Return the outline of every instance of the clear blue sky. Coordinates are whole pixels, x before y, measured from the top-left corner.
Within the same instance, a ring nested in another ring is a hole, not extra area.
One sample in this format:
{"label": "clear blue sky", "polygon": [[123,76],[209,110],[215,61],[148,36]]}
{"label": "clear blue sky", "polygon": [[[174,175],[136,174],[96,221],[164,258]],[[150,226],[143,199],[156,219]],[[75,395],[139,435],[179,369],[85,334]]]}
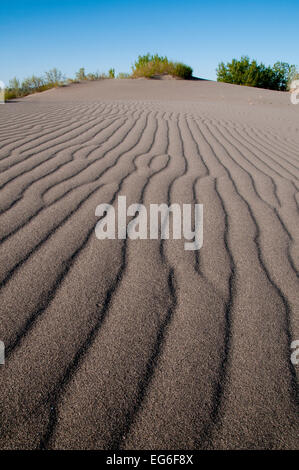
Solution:
{"label": "clear blue sky", "polygon": [[11,2],[1,0],[0,9],[0,41],[1,47],[0,80],[6,82],[14,76],[23,78],[33,73],[40,74],[55,66],[71,77],[83,65],[87,72],[98,71],[103,72],[114,66],[117,72],[128,72],[136,57],[147,52],[158,53],[175,60],[180,60],[192,66],[196,76],[212,79],[216,78],[215,69],[221,60],[226,61],[245,54],[271,65],[278,59],[299,65],[298,44],[299,16],[299,0],[291,2],[272,0],[206,1],[196,0],[151,0],[145,1],[127,0],[15,0]]}

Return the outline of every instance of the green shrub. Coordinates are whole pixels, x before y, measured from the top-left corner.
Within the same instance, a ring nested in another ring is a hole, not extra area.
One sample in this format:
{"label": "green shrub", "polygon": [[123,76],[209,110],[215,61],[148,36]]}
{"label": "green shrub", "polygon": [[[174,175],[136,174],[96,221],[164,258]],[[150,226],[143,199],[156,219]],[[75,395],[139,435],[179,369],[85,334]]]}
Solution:
{"label": "green shrub", "polygon": [[186,65],[182,63],[175,63],[174,75],[184,79],[188,79],[192,78],[192,75],[193,71],[191,67]]}
{"label": "green shrub", "polygon": [[16,90],[12,89],[5,89],[5,101],[17,98],[19,96]]}
{"label": "green shrub", "polygon": [[99,80],[107,78],[111,78],[105,73],[102,73],[97,72],[93,73],[89,73],[86,75],[85,76],[84,80],[90,80],[92,81]]}
{"label": "green shrub", "polygon": [[262,63],[258,64],[256,60],[251,60],[246,56],[242,56],[240,60],[234,59],[226,64],[222,62],[218,65],[217,72],[217,81],[235,84],[275,90],[286,90],[291,76],[294,72],[294,66],[283,62],[277,62],[272,66],[266,66]]}
{"label": "green shrub", "polygon": [[7,100],[25,96],[37,92],[41,92],[66,83],[64,78],[61,72],[57,69],[53,69],[47,72],[46,72],[44,76],[39,76],[33,75],[30,77],[26,78],[21,82],[15,77],[9,81],[9,85],[5,92],[5,99]]}
{"label": "green shrub", "polygon": [[105,79],[110,78],[114,78],[112,75],[112,71],[115,69],[110,69],[108,73],[109,74],[96,72],[94,73],[88,73],[86,76],[84,73],[84,79],[82,80],[90,80],[92,81]]}
{"label": "green shrub", "polygon": [[115,70],[114,68],[110,68],[108,72],[108,74],[109,78],[110,78],[114,79],[115,77]]}
{"label": "green shrub", "polygon": [[77,80],[81,81],[86,80],[85,69],[84,67],[81,67],[78,72],[77,71],[75,75]]}
{"label": "green shrub", "polygon": [[85,77],[86,80],[90,80],[92,81],[99,80],[100,77],[98,73],[97,72],[95,73],[88,73]]}
{"label": "green shrub", "polygon": [[67,78],[65,83],[67,84],[78,83],[79,83],[79,80],[70,78]]}
{"label": "green shrub", "polygon": [[[44,76],[39,76],[33,75],[30,77],[26,78],[21,82],[15,77],[9,82],[9,86],[5,91],[5,99],[7,100],[25,96],[37,92],[45,91],[54,87],[67,85],[73,83],[78,83],[83,80],[99,80],[104,78],[108,78],[108,74],[90,73],[87,76],[83,67],[75,74],[75,79],[67,78],[56,68],[50,70],[45,72]],[[114,69],[109,70],[109,76],[115,73]]]}
{"label": "green shrub", "polygon": [[21,88],[24,94],[29,94],[35,91],[37,91],[46,84],[44,79],[42,78],[44,77],[40,77],[33,75],[30,77],[25,79],[22,83]]}
{"label": "green shrub", "polygon": [[21,86],[20,83],[20,81],[15,77],[9,81],[9,89],[19,90]]}
{"label": "green shrub", "polygon": [[128,73],[126,73],[120,72],[117,76],[118,79],[127,79],[131,77],[132,76]]}
{"label": "green shrub", "polygon": [[45,73],[45,79],[47,83],[51,84],[58,85],[61,83],[65,82],[65,78],[61,71],[60,71],[56,68],[54,68],[46,72]]}
{"label": "green shrub", "polygon": [[148,53],[148,54],[141,56],[139,55],[137,60],[132,68],[132,78],[145,77],[149,78],[158,75],[164,75],[168,74],[177,77],[187,79],[191,79],[193,70],[192,68],[182,63],[175,62],[169,61],[167,57],[159,56],[158,54],[152,55]]}

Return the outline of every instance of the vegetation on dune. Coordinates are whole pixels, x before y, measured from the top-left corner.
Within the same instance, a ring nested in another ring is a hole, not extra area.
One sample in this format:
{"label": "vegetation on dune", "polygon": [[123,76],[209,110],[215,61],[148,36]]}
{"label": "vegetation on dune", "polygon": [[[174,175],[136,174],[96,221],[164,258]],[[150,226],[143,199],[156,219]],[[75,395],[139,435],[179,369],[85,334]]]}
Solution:
{"label": "vegetation on dune", "polygon": [[234,59],[230,62],[226,63],[222,62],[218,65],[217,72],[217,81],[235,84],[282,91],[287,90],[296,73],[296,69],[294,65],[290,65],[284,62],[277,62],[272,66],[266,66],[262,63],[258,64],[256,60],[251,60],[246,56],[242,56],[240,60]]}
{"label": "vegetation on dune", "polygon": [[[246,56],[242,56],[240,60],[234,59],[226,64],[223,62],[219,63],[217,70],[217,80],[223,82],[282,91],[290,89],[292,80],[299,79],[299,74],[295,66],[284,62],[277,62],[272,66],[266,66],[262,63],[258,64],[256,60],[251,60]],[[41,76],[32,75],[21,82],[16,77],[10,80],[8,87],[5,90],[5,100],[8,100],[47,90],[52,88],[85,81],[91,81],[116,78],[116,74],[114,68],[110,68],[107,73],[86,73],[83,66],[76,73],[74,79],[65,77],[61,71],[56,68],[54,68],[46,72]],[[169,75],[184,79],[191,79],[193,71],[191,67],[183,63],[170,61],[166,56],[152,55],[149,53],[145,55],[139,55],[132,68],[132,74],[124,73],[118,73],[117,78],[121,79],[145,77],[149,78],[157,76]]]}
{"label": "vegetation on dune", "polygon": [[132,78],[136,78],[143,77],[150,78],[154,76],[161,75],[169,75],[180,78],[184,79],[188,79],[192,78],[192,74],[193,72],[192,68],[182,63],[169,61],[167,57],[159,56],[158,54],[152,55],[148,53],[148,54],[142,56],[140,55],[132,68]]}
{"label": "vegetation on dune", "polygon": [[73,83],[77,83],[81,81],[89,80],[91,81],[109,78],[115,78],[115,69],[111,68],[108,72],[108,74],[96,72],[97,73],[85,73],[85,68],[81,67],[75,75],[75,79],[67,78],[56,67],[48,71],[42,76],[33,75],[25,79],[21,82],[15,77],[9,81],[9,85],[5,90],[5,100],[15,99],[16,98],[26,96],[30,94],[47,90],[55,87],[64,86]]}
{"label": "vegetation on dune", "polygon": [[57,86],[64,82],[65,80],[65,78],[62,72],[56,68],[54,68],[46,72],[45,73],[45,79],[48,84],[52,84],[56,86]]}
{"label": "vegetation on dune", "polygon": [[[75,78],[66,78],[56,67],[46,72],[41,76],[32,75],[21,82],[15,77],[10,81],[8,86],[5,90],[5,99],[8,100],[47,90],[55,87],[64,86],[73,83],[78,83],[84,81],[92,81],[104,79],[114,79],[116,75],[114,68],[110,68],[107,74],[98,72],[92,73],[86,73],[85,68],[81,67],[75,74]],[[121,79],[143,77],[151,77],[157,75],[164,75],[168,74],[177,77],[188,79],[192,77],[192,68],[182,63],[170,61],[165,57],[147,54],[143,56],[139,56],[132,69],[133,74],[123,73],[119,73],[116,78]]]}
{"label": "vegetation on dune", "polygon": [[114,78],[113,73],[114,69],[109,69],[108,74],[96,72],[86,74],[85,72],[85,68],[81,67],[75,75],[75,80],[73,80],[69,79],[69,82],[77,82],[77,83],[81,81],[94,81],[103,79],[108,78]]}
{"label": "vegetation on dune", "polygon": [[126,79],[131,78],[131,75],[129,73],[125,73],[121,72],[117,75],[117,79]]}
{"label": "vegetation on dune", "polygon": [[54,87],[61,86],[65,82],[65,78],[61,72],[57,68],[53,68],[45,73],[43,76],[39,76],[33,75],[30,77],[26,78],[21,82],[15,77],[9,81],[9,85],[5,92],[5,99],[7,100],[25,96],[33,93],[38,92],[44,91],[50,89]]}
{"label": "vegetation on dune", "polygon": [[75,76],[77,80],[78,81],[82,81],[87,79],[87,77],[85,73],[85,68],[81,67],[78,71],[79,72],[76,72]]}

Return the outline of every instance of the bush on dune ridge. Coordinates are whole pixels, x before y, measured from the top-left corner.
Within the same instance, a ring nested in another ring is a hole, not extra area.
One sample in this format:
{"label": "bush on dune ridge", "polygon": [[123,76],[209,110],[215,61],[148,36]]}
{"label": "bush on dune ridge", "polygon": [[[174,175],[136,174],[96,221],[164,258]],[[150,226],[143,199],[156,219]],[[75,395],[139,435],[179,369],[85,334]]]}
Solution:
{"label": "bush on dune ridge", "polygon": [[[55,87],[64,86],[73,83],[78,83],[82,81],[92,81],[104,79],[114,79],[116,76],[114,68],[110,68],[107,74],[98,72],[92,73],[86,73],[83,66],[76,73],[74,79],[65,77],[57,68],[53,68],[41,76],[32,75],[20,82],[16,77],[9,81],[9,85],[5,90],[5,100],[13,99],[26,96],[37,92],[41,92]],[[139,56],[132,69],[132,74],[124,73],[119,73],[117,78],[121,79],[128,78],[146,77],[150,78],[156,75],[166,75],[166,74],[185,79],[192,79],[192,68],[182,63],[169,61],[167,57],[159,56],[158,54],[152,55],[149,53],[143,56]]]}
{"label": "bush on dune ridge", "polygon": [[131,78],[131,75],[128,73],[120,72],[119,74],[118,72],[117,79],[126,79]]}
{"label": "bush on dune ridge", "polygon": [[287,90],[291,81],[296,74],[296,70],[295,66],[284,62],[277,62],[272,66],[266,66],[262,63],[258,64],[256,60],[251,60],[246,56],[242,56],[240,60],[234,59],[226,64],[222,62],[218,65],[217,72],[217,81],[240,85],[283,91]]}
{"label": "bush on dune ridge", "polygon": [[71,79],[68,79],[68,83],[77,83],[81,81],[93,81],[100,80],[106,78],[114,78],[110,76],[110,72],[109,70],[108,75],[104,73],[95,72],[86,74],[85,72],[85,68],[81,67],[75,75],[75,80]]}
{"label": "bush on dune ridge", "polygon": [[[255,60],[251,60],[246,56],[242,56],[240,60],[234,59],[230,62],[226,63],[222,62],[218,65],[217,72],[217,81],[235,84],[283,91],[290,89],[292,80],[296,79],[299,80],[299,75],[295,66],[284,62],[277,62],[271,67],[266,67],[263,63],[258,64]],[[85,68],[81,67],[75,75],[74,79],[65,77],[56,67],[48,71],[42,76],[33,75],[20,82],[16,77],[9,81],[9,85],[5,90],[5,100],[8,100],[47,90],[53,88],[83,81],[90,81],[106,79],[113,79],[116,77],[114,68],[110,68],[108,73],[85,73]],[[184,79],[192,79],[192,68],[183,63],[170,61],[166,56],[152,55],[149,53],[143,56],[139,55],[137,60],[132,67],[132,74],[124,73],[118,73],[117,79],[136,78],[143,77],[150,78],[156,76],[170,75]]]}
{"label": "bush on dune ridge", "polygon": [[115,70],[111,68],[108,72],[108,74],[102,73],[85,73],[85,68],[81,67],[75,75],[75,79],[66,78],[56,67],[48,71],[42,76],[33,75],[30,77],[26,78],[21,82],[15,77],[9,81],[9,85],[5,90],[5,100],[8,100],[26,96],[37,92],[41,92],[55,87],[64,86],[73,83],[77,83],[81,81],[90,80],[90,81],[99,80],[106,78],[115,78]]}
{"label": "bush on dune ridge", "polygon": [[60,86],[65,83],[65,78],[62,73],[58,69],[54,68],[46,72],[44,76],[39,76],[33,75],[25,79],[21,82],[15,77],[9,81],[9,86],[5,90],[5,99],[7,100],[25,96],[33,93],[38,92],[44,91],[52,88]]}
{"label": "bush on dune ridge", "polygon": [[184,79],[188,79],[192,78],[192,74],[193,72],[192,68],[180,62],[175,62],[169,61],[167,57],[159,56],[158,54],[152,55],[148,53],[148,54],[142,56],[140,55],[132,68],[132,78],[136,78],[143,77],[150,78],[157,75],[169,75],[180,78]]}

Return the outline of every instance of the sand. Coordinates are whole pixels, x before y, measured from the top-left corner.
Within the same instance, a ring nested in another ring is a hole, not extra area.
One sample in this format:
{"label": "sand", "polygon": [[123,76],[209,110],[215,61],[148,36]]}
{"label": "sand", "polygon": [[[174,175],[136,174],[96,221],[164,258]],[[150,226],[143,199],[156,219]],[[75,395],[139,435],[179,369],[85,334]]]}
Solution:
{"label": "sand", "polygon": [[[149,80],[142,79],[90,82],[47,91],[0,106],[0,338],[6,345],[6,363],[0,367],[0,449],[298,449],[297,366],[291,362],[291,341],[299,339],[298,308],[299,232],[298,228],[299,196],[299,107],[290,104],[290,94],[205,81]],[[202,203],[204,207],[204,239],[201,251],[183,251],[184,240],[98,240],[95,235],[95,207],[104,201],[116,205],[118,195],[126,195],[128,203]]]}

